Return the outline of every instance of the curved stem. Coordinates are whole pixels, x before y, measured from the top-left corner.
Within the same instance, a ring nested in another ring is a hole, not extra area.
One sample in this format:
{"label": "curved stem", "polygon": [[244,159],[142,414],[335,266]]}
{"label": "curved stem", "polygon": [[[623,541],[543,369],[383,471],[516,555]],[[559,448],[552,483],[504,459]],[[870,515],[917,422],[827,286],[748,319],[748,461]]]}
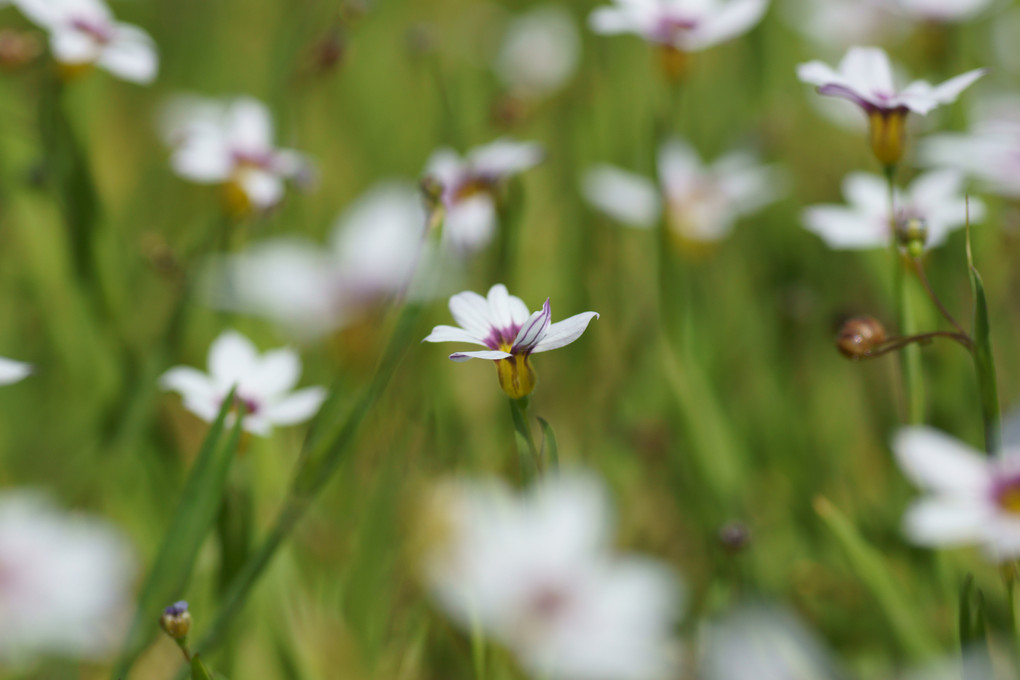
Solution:
{"label": "curved stem", "polygon": [[927,276],[920,258],[912,258],[912,262],[914,270],[926,293],[946,320],[962,335],[968,335],[962,326],[956,320],[944,305],[935,293]]}

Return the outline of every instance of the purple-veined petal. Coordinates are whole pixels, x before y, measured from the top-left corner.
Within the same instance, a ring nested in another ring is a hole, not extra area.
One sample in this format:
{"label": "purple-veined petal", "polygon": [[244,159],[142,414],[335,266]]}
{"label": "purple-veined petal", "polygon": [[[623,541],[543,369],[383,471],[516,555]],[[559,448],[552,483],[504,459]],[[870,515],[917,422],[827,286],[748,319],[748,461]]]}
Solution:
{"label": "purple-veined petal", "polygon": [[317,413],[328,394],[326,389],[322,387],[309,387],[295,392],[278,401],[265,404],[258,415],[264,418],[274,425],[292,425],[307,421]]}
{"label": "purple-veined petal", "polygon": [[876,47],[865,47],[855,46],[850,48],[840,63],[839,72],[845,79],[847,85],[866,99],[874,103],[879,103],[876,99],[876,95],[891,97],[896,93],[891,64],[885,51]]}
{"label": "purple-veined petal", "polygon": [[494,327],[500,331],[524,324],[530,316],[526,304],[519,298],[510,294],[504,284],[495,284],[489,290],[487,296],[490,319]]}
{"label": "purple-veined petal", "polygon": [[490,317],[488,301],[482,296],[472,291],[466,291],[452,296],[449,301],[449,309],[454,319],[463,329],[476,338],[485,338],[492,332],[494,325]]}
{"label": "purple-veined petal", "polygon": [[440,325],[435,327],[432,331],[422,342],[462,342],[480,345],[487,346],[484,340],[463,329],[447,325]]}
{"label": "purple-veined petal", "polygon": [[117,24],[114,40],[104,48],[98,59],[99,65],[116,75],[128,81],[143,84],[151,83],[155,79],[158,69],[158,57],[153,40],[145,31],[127,24]]}
{"label": "purple-veined petal", "polygon": [[989,468],[985,458],[975,450],[953,438],[933,428],[924,426],[912,426],[899,429],[891,445],[902,470],[918,486],[938,493],[963,495],[984,493],[988,489],[991,479]]}
{"label": "purple-veined petal", "polygon": [[512,348],[512,353],[529,353],[541,339],[550,325],[551,317],[551,310],[550,301],[547,297],[542,309],[533,313],[522,326],[515,339]]}
{"label": "purple-veined petal", "polygon": [[511,353],[495,350],[480,350],[476,351],[460,352],[449,355],[450,359],[456,362],[462,362],[471,359],[499,360],[511,357]]}
{"label": "purple-veined petal", "polygon": [[585,312],[573,316],[559,322],[550,324],[547,329],[545,334],[536,346],[532,349],[532,353],[544,352],[565,346],[577,340],[584,332],[592,319],[600,317],[597,312]]}

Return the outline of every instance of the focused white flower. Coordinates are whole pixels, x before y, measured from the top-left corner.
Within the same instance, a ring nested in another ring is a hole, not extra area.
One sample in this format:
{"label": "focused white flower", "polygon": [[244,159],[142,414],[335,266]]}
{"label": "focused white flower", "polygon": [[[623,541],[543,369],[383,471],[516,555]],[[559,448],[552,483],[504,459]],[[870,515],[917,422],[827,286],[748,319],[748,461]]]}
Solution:
{"label": "focused white flower", "polygon": [[274,133],[271,115],[266,106],[252,97],[241,97],[223,101],[190,97],[179,97],[168,104],[162,113],[160,124],[165,140],[173,149],[171,164],[177,174],[196,183],[224,185],[229,209],[240,216],[253,210],[264,211],[278,204],[283,198],[286,179],[305,183],[312,174],[312,166],[306,156],[294,150],[276,148],[273,139]]}
{"label": "focused white flower", "polygon": [[443,238],[451,249],[463,253],[471,253],[487,245],[494,234],[498,221],[498,193],[507,179],[537,165],[543,160],[544,152],[541,146],[535,143],[521,143],[501,139],[487,145],[475,148],[463,159],[453,149],[443,148],[433,153],[426,166],[425,176],[438,183],[441,192],[439,198],[445,213],[443,224]]}
{"label": "focused white flower", "polygon": [[0,385],[6,385],[15,383],[20,381],[32,373],[32,366],[29,364],[2,357],[0,357]]}
{"label": "focused white flower", "polygon": [[911,541],[924,546],[951,546],[980,544],[991,559],[1004,561],[1020,557],[1020,454],[1020,449],[1008,448],[997,457],[988,457],[939,431],[926,427],[908,427],[900,430],[893,441],[893,448],[900,466],[908,478],[929,493],[927,497],[915,502],[904,517],[904,530]]}
{"label": "focused white flower", "polygon": [[937,86],[916,79],[900,91],[895,88],[891,64],[885,52],[878,47],[850,47],[836,71],[821,61],[814,61],[799,65],[797,71],[800,81],[817,86],[820,94],[843,98],[854,102],[867,114],[870,125],[870,142],[877,159],[886,166],[894,165],[902,159],[905,143],[905,123],[907,115],[911,111],[924,115],[941,105],[955,101],[959,94],[984,74],[985,69],[976,69],[955,77]]}
{"label": "focused white flower", "polygon": [[665,143],[660,150],[658,161],[660,188],[647,178],[608,165],[598,166],[588,171],[582,180],[582,190],[587,200],[599,210],[629,226],[648,229],[659,222],[664,202],[667,222],[671,235],[680,246],[717,241],[729,234],[738,219],[754,212],[777,199],[784,189],[784,176],[777,167],[761,165],[753,154],[741,151],[727,154],[706,167],[695,151],[684,141],[674,139]]}
{"label": "focused white flower", "polygon": [[989,7],[994,0],[893,0],[891,9],[905,15],[914,20],[919,21],[949,23],[960,22],[972,18]]}
{"label": "focused white flower", "polygon": [[347,325],[361,316],[366,309],[383,299],[404,292],[416,299],[427,297],[437,269],[435,250],[425,243],[426,215],[419,191],[408,183],[390,181],[375,185],[353,203],[336,222],[327,248],[295,237],[270,239],[215,263],[210,276],[210,295],[215,306],[267,318],[275,322],[291,335],[303,340],[312,339]]}
{"label": "focused white flower", "polygon": [[638,35],[647,41],[683,52],[699,51],[734,38],[749,30],[761,20],[769,4],[767,0],[615,0],[613,5],[595,9],[588,19],[592,30],[601,34],[613,34],[630,33]]}
{"label": "focused white flower", "polygon": [[147,85],[155,79],[158,68],[158,55],[152,38],[143,30],[133,25],[117,22],[102,0],[14,0],[14,4],[31,20],[49,33],[51,51],[56,61],[71,68],[94,64],[125,80]]}
{"label": "focused white flower", "polygon": [[131,551],[120,533],[104,522],[93,518],[67,514],[55,508],[41,495],[23,491],[0,492],[0,665],[26,663],[37,656],[56,655],[98,659],[113,651],[121,639],[135,569]]}
{"label": "focused white flower", "polygon": [[[829,247],[836,249],[864,249],[888,247],[890,242],[890,223],[887,182],[882,176],[857,172],[848,174],[843,182],[843,193],[849,205],[817,205],[806,208],[801,215],[806,228],[821,237]],[[903,192],[897,190],[895,194],[895,220],[898,230],[924,224],[926,236],[923,244],[928,248],[941,245],[952,231],[965,225],[967,220],[967,201],[962,192],[964,182],[962,173],[951,170],[940,170],[921,175]],[[970,220],[973,224],[983,219],[984,206],[979,200],[971,199],[969,208]]]}
{"label": "focused white flower", "polygon": [[591,320],[600,316],[595,312],[585,312],[551,324],[551,308],[548,298],[540,310],[532,313],[520,298],[510,295],[503,284],[496,284],[489,289],[487,298],[468,290],[450,297],[449,310],[460,327],[437,325],[423,342],[461,342],[484,346],[485,350],[452,353],[449,358],[457,363],[475,358],[496,361],[500,385],[504,392],[514,399],[526,396],[535,388],[536,376],[529,359],[530,355],[563,347],[575,341],[583,334]]}
{"label": "focused white flower", "polygon": [[518,497],[497,481],[453,483],[436,495],[441,541],[426,556],[423,576],[440,607],[465,631],[477,627],[509,648],[532,676],[568,680],[649,680],[668,677],[673,669],[672,628],[680,612],[680,588],[669,569],[655,560],[611,552],[610,511],[603,486],[592,476],[568,473],[552,476]]}
{"label": "focused white flower", "polygon": [[513,20],[505,33],[495,66],[497,73],[507,88],[516,95],[528,98],[535,98],[548,95],[563,86],[575,72],[580,56],[580,37],[570,13],[558,5],[549,5],[535,8]]}
{"label": "focused white flower", "polygon": [[1007,97],[983,102],[976,112],[976,120],[968,133],[944,133],[930,136],[923,140],[919,147],[919,158],[922,164],[940,167],[955,168],[978,180],[985,190],[1011,198],[1020,198],[1020,98]]}
{"label": "focused white flower", "polygon": [[215,340],[210,349],[208,360],[208,374],[191,367],[181,366],[170,369],[160,377],[160,388],[180,393],[185,407],[207,422],[214,420],[231,389],[236,387],[235,399],[243,412],[243,427],[246,431],[263,436],[271,434],[273,426],[285,426],[304,422],[316,414],[327,395],[325,388],[313,387],[292,391],[300,378],[301,364],[298,354],[287,348],[273,350],[260,355],[249,339],[234,331],[226,331]]}

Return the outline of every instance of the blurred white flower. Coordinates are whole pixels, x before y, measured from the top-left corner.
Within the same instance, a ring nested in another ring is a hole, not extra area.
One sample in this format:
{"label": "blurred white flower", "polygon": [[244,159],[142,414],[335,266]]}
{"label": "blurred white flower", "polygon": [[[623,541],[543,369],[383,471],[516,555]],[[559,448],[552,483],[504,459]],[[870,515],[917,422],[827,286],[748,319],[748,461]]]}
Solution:
{"label": "blurred white flower", "polygon": [[143,30],[133,25],[117,22],[102,0],[14,0],[13,4],[32,21],[49,32],[51,50],[56,62],[72,67],[95,64],[125,80],[147,85],[155,79],[158,68],[158,55],[152,38]]}
{"label": "blurred white flower", "polygon": [[976,108],[976,119],[969,133],[944,133],[930,136],[923,140],[919,148],[919,159],[922,164],[931,166],[955,168],[976,179],[990,192],[1013,198],[1020,198],[1020,97],[1003,97],[992,100],[985,100],[982,106]]}
{"label": "blurred white flower", "polygon": [[844,98],[856,104],[867,114],[871,128],[871,146],[878,160],[886,165],[894,165],[902,159],[905,143],[905,122],[907,114],[912,111],[924,115],[941,105],[955,101],[959,94],[984,74],[985,69],[976,69],[955,77],[937,86],[916,79],[900,91],[895,88],[892,66],[885,52],[879,48],[854,46],[849,49],[836,70],[818,60],[799,65],[797,71],[800,81],[817,86],[820,94]]}
{"label": "blurred white flower", "polygon": [[283,198],[285,179],[305,183],[312,175],[312,166],[306,156],[294,150],[276,148],[273,139],[274,133],[271,115],[265,105],[251,97],[241,97],[224,101],[190,97],[175,98],[162,111],[160,126],[166,142],[173,149],[171,163],[177,175],[198,183],[222,185],[227,188],[231,207],[240,214],[252,210],[264,211],[276,205]]}
{"label": "blurred white flower", "polygon": [[425,243],[426,216],[420,193],[414,186],[400,182],[383,182],[373,187],[354,202],[341,216],[334,227],[329,248],[297,238],[280,238],[268,240],[218,262],[212,268],[211,295],[214,306],[270,318],[297,339],[310,339],[345,326],[363,313],[364,309],[382,299],[406,291],[415,298],[426,295],[436,271],[437,253]]}
{"label": "blurred white flower", "polygon": [[29,364],[2,357],[0,357],[0,385],[6,385],[15,383],[20,381],[32,373],[32,366]]}
{"label": "blurred white flower", "polygon": [[894,438],[893,448],[900,466],[908,478],[929,493],[927,497],[915,502],[904,517],[904,530],[911,541],[924,546],[949,546],[980,544],[991,559],[1004,561],[1020,557],[1020,454],[1020,449],[1006,449],[1000,456],[988,457],[931,427],[903,427]]}
{"label": "blurred white flower", "polygon": [[124,538],[112,527],[97,519],[64,513],[55,508],[42,496],[26,491],[0,491],[0,665],[26,663],[37,656],[50,654],[96,659],[111,653],[121,640],[135,570],[131,552]]}
{"label": "blurred white flower", "polygon": [[829,655],[817,637],[792,614],[779,606],[758,604],[742,606],[720,618],[707,623],[700,632],[701,652],[700,677],[704,680],[832,680],[841,676],[834,667]]}
{"label": "blurred white flower", "polygon": [[[836,249],[864,249],[888,247],[890,242],[890,225],[887,182],[882,176],[856,172],[847,175],[843,182],[843,193],[849,205],[817,205],[806,208],[801,215],[806,228],[821,237],[829,247]],[[953,170],[932,171],[916,178],[905,191],[895,192],[895,218],[898,225],[913,220],[922,220],[926,227],[925,247],[936,247],[943,243],[950,232],[965,225],[967,218],[967,203],[963,194],[963,174]],[[984,204],[973,198],[970,202],[970,220],[974,224],[984,218]]]}
{"label": "blurred white flower", "polygon": [[659,220],[664,202],[667,222],[673,236],[681,242],[710,242],[719,240],[729,233],[738,219],[754,212],[777,199],[785,189],[784,177],[777,167],[761,165],[753,154],[746,152],[732,152],[706,166],[695,151],[684,141],[673,139],[663,145],[658,156],[658,168],[661,191],[650,179],[609,166],[598,166],[587,172],[582,181],[582,190],[586,198],[593,206],[629,226],[649,229]]}
{"label": "blurred white flower", "polygon": [[272,350],[260,355],[256,347],[244,336],[234,331],[225,331],[211,345],[208,360],[208,375],[192,367],[178,366],[161,375],[159,382],[162,389],[175,391],[183,397],[184,406],[207,422],[215,420],[225,397],[236,386],[235,399],[243,413],[243,427],[246,431],[263,436],[270,435],[274,426],[285,426],[304,422],[316,414],[327,395],[325,388],[313,387],[292,391],[300,378],[301,364],[298,354],[287,348]]}
{"label": "blurred white flower", "polygon": [[505,139],[501,139],[487,145],[475,148],[463,159],[453,149],[443,148],[433,153],[426,166],[425,175],[438,183],[441,190],[440,200],[445,211],[443,226],[443,238],[452,250],[463,253],[474,252],[488,244],[494,233],[498,222],[497,193],[506,180],[539,164],[545,155],[542,147],[536,143],[520,143]]}
{"label": "blurred white flower", "polygon": [[504,284],[496,284],[489,289],[487,298],[468,290],[450,297],[449,310],[460,327],[437,325],[422,342],[461,342],[484,346],[485,350],[452,353],[449,359],[459,362],[477,358],[496,361],[501,387],[510,397],[519,398],[530,394],[535,384],[535,375],[528,359],[531,354],[564,347],[578,339],[584,332],[592,319],[600,316],[595,312],[585,312],[551,324],[551,308],[548,298],[541,310],[531,313],[522,299],[509,294]]}
{"label": "blurred white flower", "polygon": [[889,8],[880,1],[858,0],[791,0],[786,3],[784,16],[790,26],[821,47],[845,49],[853,45],[865,43],[882,43],[889,39],[896,38],[903,34],[906,28],[905,23],[890,15]]}
{"label": "blurred white flower", "polygon": [[889,8],[916,21],[921,21],[951,23],[964,21],[972,18],[990,6],[994,0],[894,0]]}
{"label": "blurred white flower", "polygon": [[531,676],[569,680],[641,680],[670,677],[673,669],[672,628],[680,612],[680,588],[669,569],[655,560],[611,552],[611,514],[604,488],[594,476],[567,473],[550,476],[519,497],[497,481],[452,483],[437,494],[441,540],[426,557],[423,574],[437,602],[453,620],[467,631],[477,627],[512,650]]}
{"label": "blurred white flower", "polygon": [[516,95],[531,98],[546,96],[563,86],[575,72],[580,56],[580,37],[570,13],[558,5],[549,5],[535,8],[513,20],[506,32],[495,66],[497,72],[506,87]]}
{"label": "blurred white flower", "polygon": [[615,0],[613,5],[594,10],[588,20],[593,31],[602,34],[633,33],[648,41],[684,52],[699,51],[734,38],[749,30],[761,20],[768,6],[768,0]]}

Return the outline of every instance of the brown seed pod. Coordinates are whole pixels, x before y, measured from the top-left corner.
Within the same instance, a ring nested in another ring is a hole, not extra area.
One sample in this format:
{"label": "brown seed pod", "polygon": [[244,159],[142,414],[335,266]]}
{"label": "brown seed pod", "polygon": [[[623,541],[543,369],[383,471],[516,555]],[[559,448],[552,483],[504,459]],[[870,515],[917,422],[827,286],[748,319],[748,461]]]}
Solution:
{"label": "brown seed pod", "polygon": [[887,334],[881,323],[873,317],[865,315],[851,318],[844,323],[839,332],[836,339],[837,349],[845,356],[853,360],[858,360],[866,357],[887,340]]}

